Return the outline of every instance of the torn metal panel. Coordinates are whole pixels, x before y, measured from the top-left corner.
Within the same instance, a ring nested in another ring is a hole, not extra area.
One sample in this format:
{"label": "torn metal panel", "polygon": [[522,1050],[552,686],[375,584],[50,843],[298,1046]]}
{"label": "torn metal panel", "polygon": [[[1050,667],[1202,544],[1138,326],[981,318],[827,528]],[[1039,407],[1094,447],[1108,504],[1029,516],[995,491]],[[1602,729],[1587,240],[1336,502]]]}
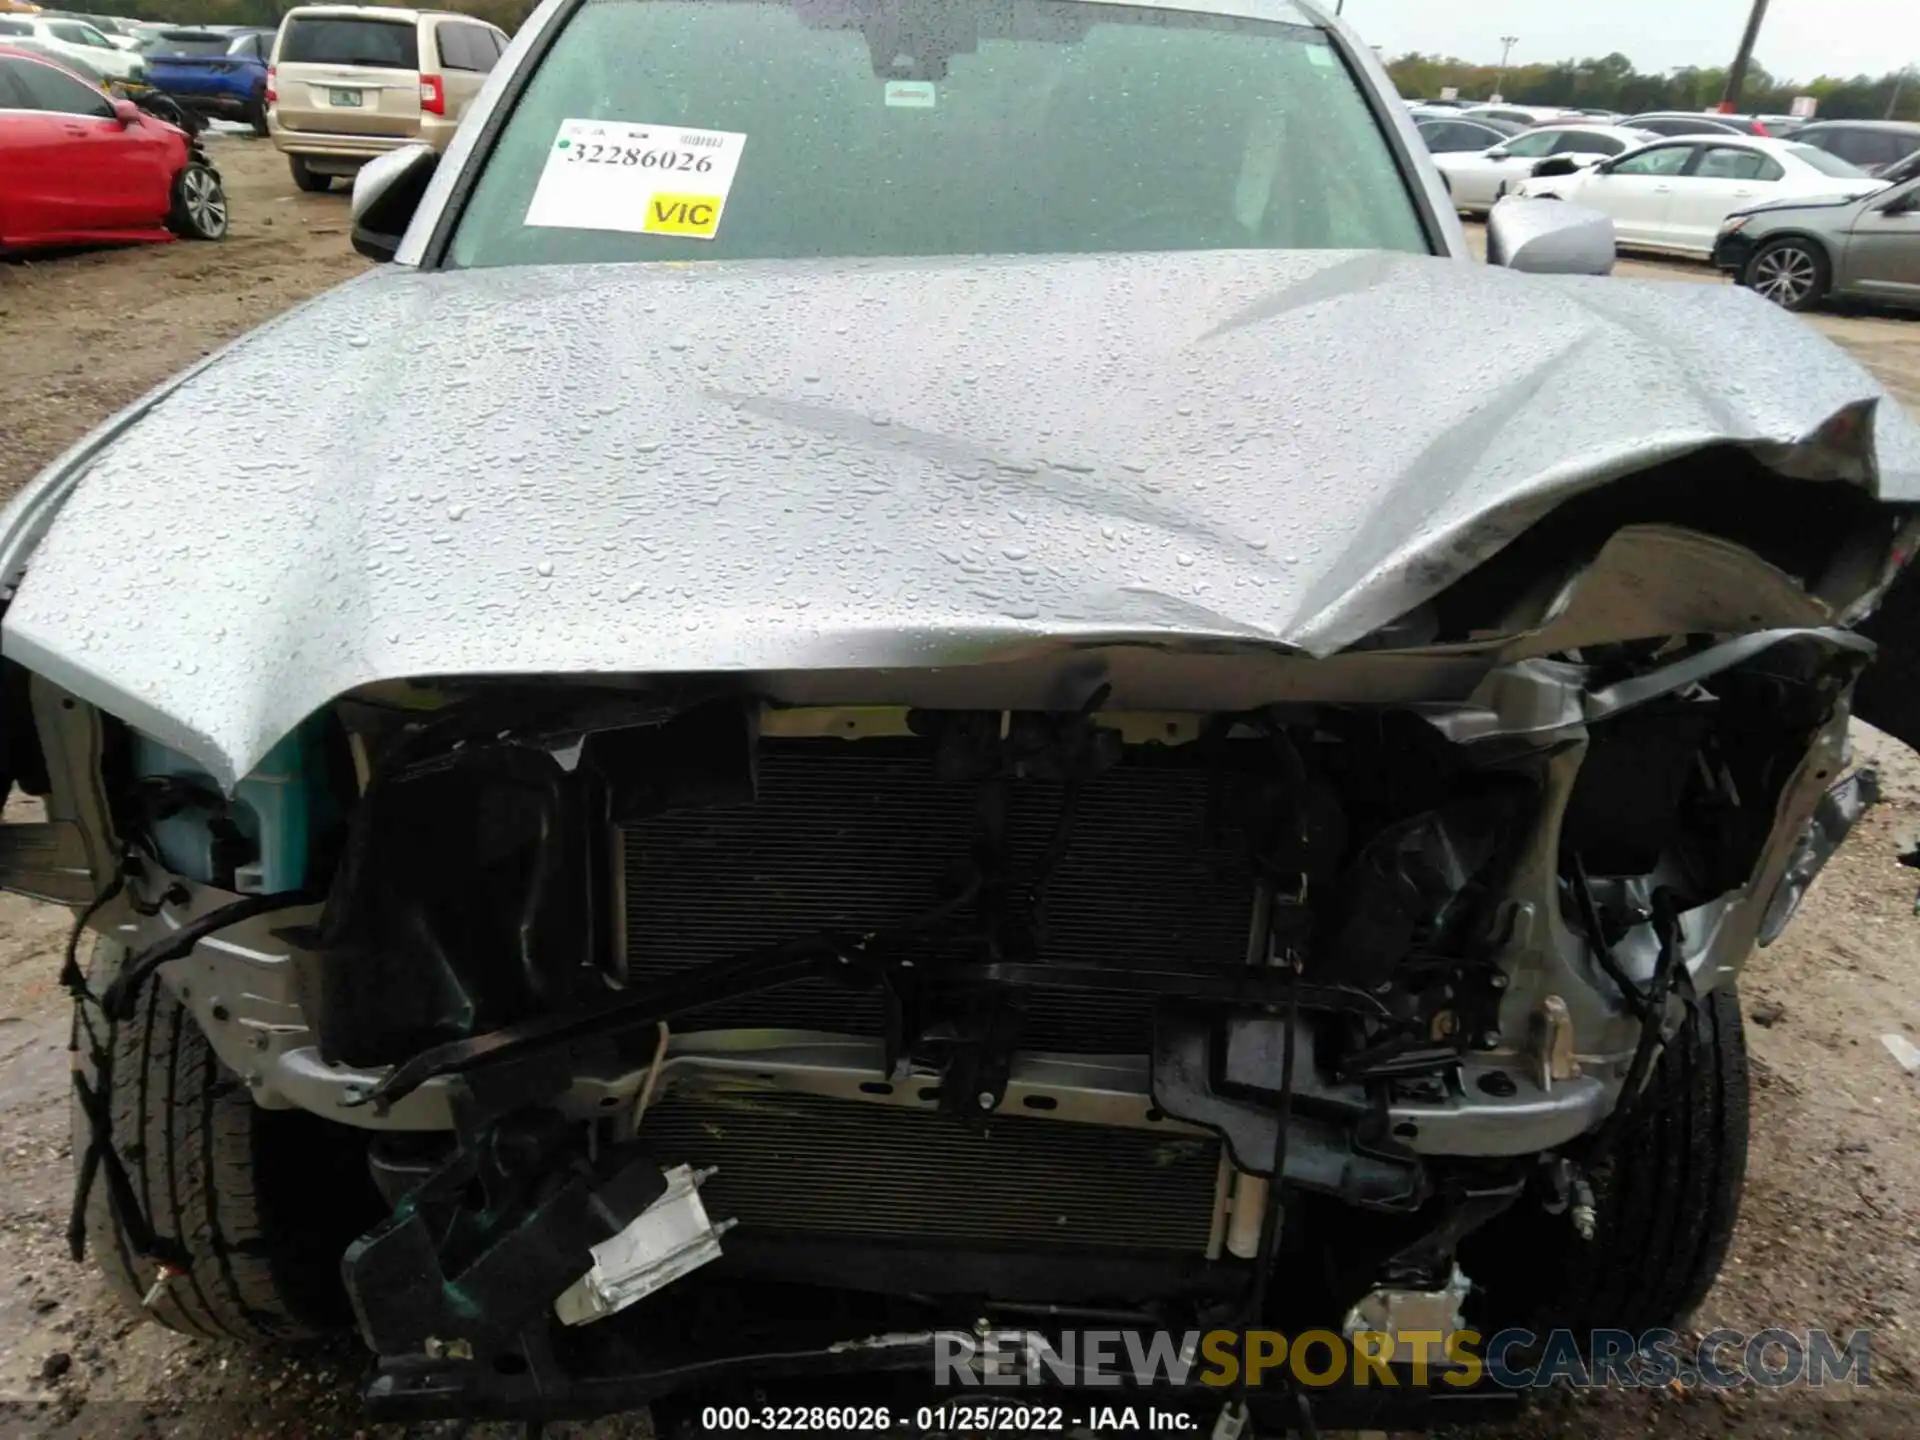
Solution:
{"label": "torn metal panel", "polygon": [[1595,689],[1586,688],[1587,673],[1580,667],[1547,660],[1528,660],[1490,672],[1467,705],[1425,707],[1426,717],[1450,739],[1463,743],[1500,737],[1545,736],[1606,720],[1698,684],[1780,646],[1803,644],[1825,647],[1848,660],[1850,669],[1865,665],[1875,651],[1872,642],[1850,631],[1825,628],[1788,628],[1746,634],[1621,681]]}
{"label": "torn metal panel", "polygon": [[[234,782],[305,716],[356,687],[413,675],[759,674],[971,666],[1048,643],[1255,646],[1327,656],[1428,600],[1571,495],[1708,447],[1742,447],[1779,473],[1861,486],[1885,501],[1920,501],[1920,435],[1860,367],[1793,317],[1735,289],[1521,276],[1441,259],[1240,252],[1024,259],[514,269],[381,274],[342,287],[244,340],[106,437],[36,548],[0,635],[4,651]],[[330,374],[324,390],[294,395],[272,380],[294,364]],[[254,457],[227,469],[198,463],[211,446]],[[1478,383],[1452,357],[1499,356]],[[45,516],[13,515],[24,546]],[[743,322],[777,305],[781,327]],[[623,403],[594,405],[612,380]]]}
{"label": "torn metal panel", "polygon": [[721,1255],[719,1238],[734,1222],[709,1220],[698,1186],[707,1175],[682,1164],[664,1172],[666,1190],[614,1236],[591,1247],[593,1265],[587,1273],[561,1293],[554,1303],[555,1316],[565,1325],[579,1326],[615,1314]]}
{"label": "torn metal panel", "polygon": [[1591,645],[1690,634],[1736,635],[1759,629],[1821,626],[1832,622],[1831,610],[1786,573],[1762,561],[1746,548],[1715,537],[1672,526],[1629,526],[1613,534],[1590,565],[1564,585],[1540,627],[1504,646],[1501,658],[1513,660],[1563,653]]}
{"label": "torn metal panel", "polygon": [[1881,799],[1877,771],[1861,769],[1834,786],[1820,800],[1794,848],[1786,870],[1774,892],[1758,934],[1758,942],[1764,946],[1776,939],[1784,930],[1822,870],[1863,814]]}

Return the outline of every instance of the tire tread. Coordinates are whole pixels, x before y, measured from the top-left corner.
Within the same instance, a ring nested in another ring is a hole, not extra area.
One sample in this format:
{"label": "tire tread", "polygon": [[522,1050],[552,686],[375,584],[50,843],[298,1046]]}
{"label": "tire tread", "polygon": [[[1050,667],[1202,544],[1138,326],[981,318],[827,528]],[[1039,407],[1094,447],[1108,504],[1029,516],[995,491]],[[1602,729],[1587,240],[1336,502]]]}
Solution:
{"label": "tire tread", "polygon": [[[316,1119],[257,1108],[243,1082],[225,1070],[186,1008],[159,982],[145,987],[137,1016],[127,1023],[112,1023],[91,1000],[76,1005],[75,1033],[83,1074],[107,1091],[116,1149],[155,1234],[176,1240],[193,1260],[192,1269],[172,1282],[145,1313],[169,1329],[197,1337],[263,1344],[311,1337],[330,1331],[341,1312],[337,1270],[315,1263],[315,1245],[299,1231],[298,1218],[273,1213],[263,1166],[286,1163],[301,1152],[273,1137],[274,1127]],[[90,1191],[85,1226],[94,1264],[123,1303],[138,1309],[156,1274],[154,1262],[137,1256],[115,1216],[103,1175]],[[125,952],[104,942],[97,947],[89,986],[97,995]],[[75,1105],[75,1164],[87,1147],[87,1126]],[[104,1075],[95,1064],[96,1049],[107,1058]],[[306,1197],[318,1206],[327,1197],[316,1192]]]}
{"label": "tire tread", "polygon": [[1634,1332],[1674,1327],[1701,1303],[1725,1260],[1737,1217],[1746,1168],[1748,1125],[1747,1059],[1737,993],[1721,989],[1705,996],[1662,1053],[1610,1152],[1589,1176],[1595,1195],[1596,1227],[1592,1241],[1580,1240],[1566,1215],[1550,1215],[1536,1207],[1514,1212],[1463,1246],[1462,1265],[1480,1289],[1491,1327],[1567,1328],[1584,1337],[1599,1328]]}

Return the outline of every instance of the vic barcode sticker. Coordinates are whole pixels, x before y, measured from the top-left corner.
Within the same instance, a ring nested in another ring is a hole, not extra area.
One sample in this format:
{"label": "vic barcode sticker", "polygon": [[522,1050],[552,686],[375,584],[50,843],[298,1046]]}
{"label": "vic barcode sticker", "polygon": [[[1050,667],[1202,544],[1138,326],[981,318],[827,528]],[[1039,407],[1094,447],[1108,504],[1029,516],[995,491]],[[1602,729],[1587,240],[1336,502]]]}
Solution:
{"label": "vic barcode sticker", "polygon": [[523,222],[530,226],[618,231],[709,240],[715,239],[746,141],[745,134],[567,118],[561,124]]}

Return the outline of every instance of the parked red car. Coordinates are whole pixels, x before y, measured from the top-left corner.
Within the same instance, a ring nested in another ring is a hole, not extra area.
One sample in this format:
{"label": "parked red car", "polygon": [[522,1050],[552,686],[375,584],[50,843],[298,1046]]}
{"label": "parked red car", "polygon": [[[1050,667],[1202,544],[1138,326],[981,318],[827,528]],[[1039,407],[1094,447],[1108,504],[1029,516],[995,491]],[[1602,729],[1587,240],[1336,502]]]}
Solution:
{"label": "parked red car", "polygon": [[196,141],[184,131],[127,100],[111,98],[96,85],[43,56],[0,45],[0,251],[40,246],[186,238],[219,239],[227,233],[227,205],[219,176]]}

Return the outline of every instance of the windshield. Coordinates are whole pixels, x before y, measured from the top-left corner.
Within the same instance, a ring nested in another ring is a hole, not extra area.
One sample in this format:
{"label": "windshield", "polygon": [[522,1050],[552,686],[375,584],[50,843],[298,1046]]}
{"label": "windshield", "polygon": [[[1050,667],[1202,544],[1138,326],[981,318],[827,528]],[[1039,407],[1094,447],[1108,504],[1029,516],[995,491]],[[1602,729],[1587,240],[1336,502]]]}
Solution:
{"label": "windshield", "polygon": [[1868,178],[1866,172],[1845,159],[1812,145],[1793,143],[1785,147],[1788,153],[1828,176],[1851,178]]}
{"label": "windshield", "polygon": [[451,264],[473,266],[580,261],[1002,254],[1239,248],[1376,248],[1429,254],[1419,216],[1379,124],[1325,34],[1309,26],[1065,0],[589,0],[578,9],[526,85],[476,183],[452,242]]}
{"label": "windshield", "polygon": [[344,17],[288,17],[281,32],[277,64],[311,63],[411,70],[418,70],[417,29],[413,21],[393,21]]}

